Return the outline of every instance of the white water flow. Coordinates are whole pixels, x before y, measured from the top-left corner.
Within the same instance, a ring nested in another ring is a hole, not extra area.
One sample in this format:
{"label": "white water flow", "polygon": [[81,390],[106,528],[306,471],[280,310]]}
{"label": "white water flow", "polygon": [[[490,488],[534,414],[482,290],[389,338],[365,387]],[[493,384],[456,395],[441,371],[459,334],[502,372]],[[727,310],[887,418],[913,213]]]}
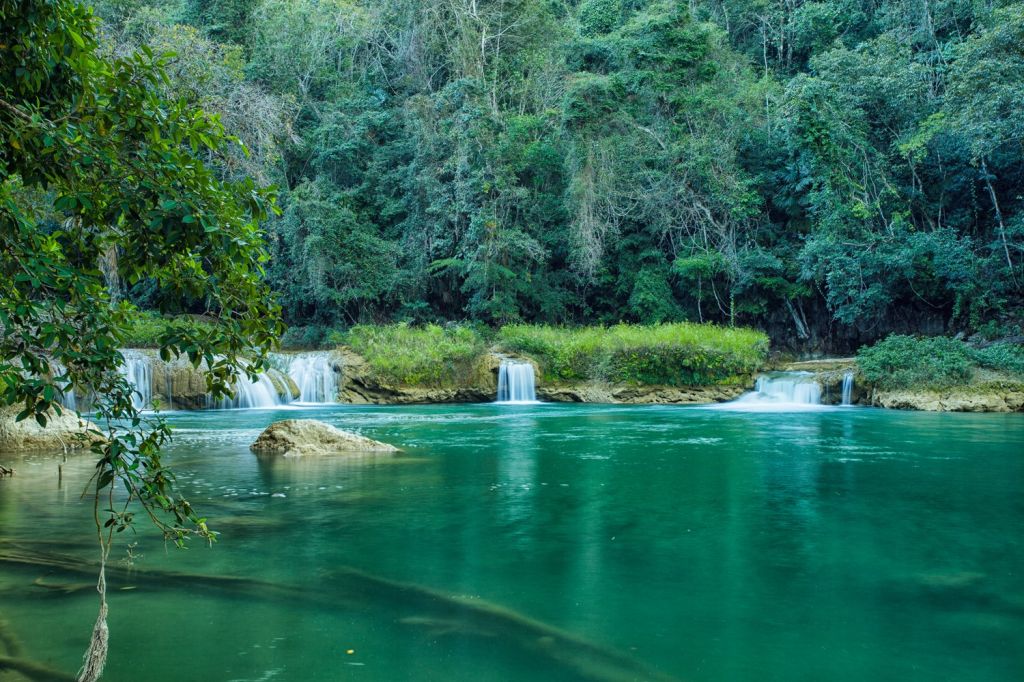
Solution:
{"label": "white water flow", "polygon": [[[124,362],[119,371],[133,387],[134,391],[132,398],[135,409],[146,410],[153,409],[154,371],[160,371],[167,374],[159,377],[163,382],[164,387],[163,392],[173,393],[173,371],[178,363],[185,364],[183,357],[170,363],[164,363],[146,353],[131,349],[121,349]],[[283,399],[273,381],[266,373],[259,375],[254,382],[243,373],[234,382],[234,397],[226,397],[215,401],[207,395],[207,407],[218,409],[274,407],[288,402],[287,396]],[[174,409],[170,402],[171,396],[166,396],[167,404],[162,404],[161,409]]]}
{"label": "white water flow", "polygon": [[[64,385],[63,390],[60,385],[55,380],[54,385],[59,392],[58,401],[61,406],[70,410],[77,410],[77,400],[73,388],[68,385]],[[67,370],[63,364],[51,359],[50,366],[51,377],[55,379],[66,374]]]}
{"label": "white water flow", "polygon": [[215,401],[210,399],[210,407],[217,409],[244,409],[273,407],[286,403],[279,395],[272,381],[266,373],[260,374],[254,382],[243,373],[237,377],[233,386],[234,397],[225,397]]}
{"label": "white water flow", "polygon": [[814,375],[808,372],[779,372],[768,375],[762,375],[757,378],[754,392],[748,393],[733,401],[714,406],[715,409],[746,411],[783,411],[831,409],[821,405],[821,387],[814,379]]}
{"label": "white water flow", "polygon": [[339,390],[339,376],[328,353],[319,352],[308,352],[292,355],[287,361],[285,371],[295,382],[300,392],[299,401],[305,403],[336,403]]}
{"label": "white water flow", "polygon": [[78,409],[77,406],[77,400],[74,391],[65,391],[61,393],[61,398],[60,402],[63,407],[73,411]]}
{"label": "white water flow", "polygon": [[497,402],[508,403],[529,403],[536,402],[534,367],[530,363],[510,361],[505,361],[499,366]]}
{"label": "white water flow", "polygon": [[121,349],[124,362],[120,369],[121,373],[134,388],[132,398],[133,406],[137,409],[150,409],[152,405],[152,384],[153,370],[150,358],[144,354],[130,349]]}
{"label": "white water flow", "polygon": [[852,406],[852,394],[854,383],[854,376],[853,372],[846,372],[844,375],[842,385],[842,389],[841,406]]}

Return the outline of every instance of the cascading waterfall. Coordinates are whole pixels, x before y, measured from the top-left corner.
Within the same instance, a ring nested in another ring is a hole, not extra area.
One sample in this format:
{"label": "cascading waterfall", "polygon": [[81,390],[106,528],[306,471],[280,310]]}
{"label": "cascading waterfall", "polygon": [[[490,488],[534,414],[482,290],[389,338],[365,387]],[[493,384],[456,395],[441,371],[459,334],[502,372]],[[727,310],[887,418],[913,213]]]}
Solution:
{"label": "cascading waterfall", "polygon": [[[72,410],[77,410],[77,399],[74,391],[72,387],[65,385],[63,389],[55,382],[55,386],[59,392],[59,396],[58,401],[62,407]],[[67,369],[63,364],[51,359],[50,364],[51,377],[56,378],[67,374]]]}
{"label": "cascading waterfall", "polygon": [[283,357],[281,368],[294,380],[300,391],[299,401],[305,403],[336,403],[339,390],[339,377],[329,353],[323,352],[306,352]]}
{"label": "cascading waterfall", "polygon": [[241,409],[274,407],[286,403],[280,396],[271,378],[265,373],[259,375],[255,381],[250,380],[243,372],[237,377],[233,386],[234,397],[225,397],[218,400],[209,399],[209,407],[217,409]]}
{"label": "cascading waterfall", "polygon": [[61,393],[61,398],[60,402],[63,407],[73,411],[78,409],[77,406],[77,400],[74,391],[65,391]]}
{"label": "cascading waterfall", "polygon": [[774,402],[790,404],[821,405],[821,387],[813,378],[812,373],[792,372],[773,375],[765,375],[758,377],[756,384],[756,391],[764,397]]}
{"label": "cascading waterfall", "polygon": [[253,381],[242,372],[236,379],[233,387],[235,396],[214,400],[208,395],[203,395],[205,389],[201,377],[184,357],[168,362],[161,362],[153,353],[130,349],[121,349],[124,361],[119,371],[133,387],[133,405],[138,409],[153,409],[154,400],[158,398],[162,409],[174,409],[174,398],[180,398],[187,409],[204,407],[218,409],[275,407],[289,402],[291,397],[285,384],[285,379],[277,369],[261,374]]}
{"label": "cascading waterfall", "polygon": [[517,403],[536,402],[534,367],[529,362],[503,361],[499,368],[497,401],[507,403]]}
{"label": "cascading waterfall", "polygon": [[748,393],[731,402],[714,405],[715,409],[746,411],[787,411],[813,409],[830,409],[821,405],[821,387],[810,372],[778,372],[767,375],[762,375],[757,378],[754,392]]}
{"label": "cascading waterfall", "polygon": [[854,372],[846,372],[844,375],[842,385],[842,389],[841,406],[852,406],[852,394],[854,383]]}
{"label": "cascading waterfall", "polygon": [[120,351],[124,361],[119,371],[135,389],[132,396],[133,406],[137,409],[148,409],[152,407],[153,394],[152,390],[153,382],[153,370],[150,358],[144,354],[132,349],[124,349]]}

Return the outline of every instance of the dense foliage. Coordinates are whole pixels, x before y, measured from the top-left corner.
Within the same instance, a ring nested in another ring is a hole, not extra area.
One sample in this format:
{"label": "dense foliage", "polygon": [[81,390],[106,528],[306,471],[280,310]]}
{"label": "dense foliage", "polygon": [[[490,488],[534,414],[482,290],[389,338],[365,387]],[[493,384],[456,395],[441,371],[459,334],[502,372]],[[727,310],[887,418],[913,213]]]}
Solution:
{"label": "dense foliage", "polygon": [[444,387],[457,385],[469,375],[473,364],[485,352],[485,341],[479,332],[468,326],[443,327],[431,324],[420,327],[411,327],[406,324],[384,326],[356,325],[345,334],[333,336],[333,340],[346,345],[366,359],[378,379],[394,385]]}
{"label": "dense foliage", "polygon": [[[119,280],[130,286],[144,282],[152,304],[168,309],[193,300],[218,322],[215,328],[182,322],[164,330],[156,341],[164,356],[185,354],[196,364],[207,361],[209,390],[218,395],[230,391],[234,378],[244,369],[258,371],[280,330],[277,309],[264,282],[262,264],[265,257],[258,222],[269,217],[270,197],[249,179],[224,179],[218,169],[221,152],[233,142],[217,119],[181,100],[162,97],[166,61],[148,49],[116,56],[100,53],[91,12],[71,1],[31,2],[0,0],[0,333],[0,405],[20,405],[19,419],[33,418],[43,426],[68,392],[90,397],[106,438],[94,446],[98,459],[94,490],[112,494],[95,512],[106,528],[122,530],[132,522],[128,501],[139,500],[172,540],[179,542],[191,532],[211,538],[205,524],[186,501],[173,493],[172,476],[160,460],[160,447],[170,434],[162,419],[144,420],[132,403],[132,388],[117,371],[123,360],[119,352],[134,315],[130,305],[116,300]],[[114,506],[114,483],[128,491]]]}
{"label": "dense foliage", "polygon": [[900,335],[892,335],[872,346],[861,348],[857,356],[858,368],[868,381],[883,388],[906,388],[919,387],[944,388],[968,383],[973,375],[971,357],[967,346],[960,341],[946,337],[918,338]]}
{"label": "dense foliage", "polygon": [[330,341],[348,346],[368,361],[376,378],[392,385],[450,387],[467,384],[482,367],[481,358],[487,351],[526,356],[538,362],[544,382],[589,381],[680,386],[736,382],[749,382],[749,376],[765,363],[769,341],[764,333],[742,328],[725,328],[707,324],[678,323],[643,326],[622,324],[609,327],[556,327],[540,325],[506,325],[495,332],[484,326],[426,324],[418,327],[405,323],[390,325],[358,325],[343,333],[330,334]]}
{"label": "dense foliage", "polygon": [[544,380],[552,382],[587,380],[672,386],[707,385],[736,381],[747,383],[751,374],[765,363],[769,341],[763,333],[743,328],[724,328],[707,324],[676,323],[645,326],[621,324],[607,328],[599,327],[568,328],[544,326],[514,325],[503,327],[497,335],[501,349],[524,354],[539,361]]}
{"label": "dense foliage", "polygon": [[[762,326],[780,340],[848,346],[901,330],[1007,332],[1020,325],[1024,274],[1024,207],[1017,189],[1024,178],[1024,3],[1011,1],[805,0],[776,4],[741,0],[429,0],[100,0],[111,49],[180,47],[166,90],[212,110],[257,153],[228,165],[281,186],[283,214],[268,224],[274,257],[268,273],[290,323],[327,326],[386,320],[581,323],[712,321]],[[144,284],[131,293],[145,303]]]}
{"label": "dense foliage", "polygon": [[892,335],[870,347],[861,348],[856,358],[862,375],[871,383],[883,388],[900,389],[924,387],[938,389],[969,384],[976,378],[978,368],[994,370],[998,377],[1024,379],[1024,347],[1016,344],[1000,343],[978,348],[972,347],[960,340],[946,337],[917,338],[902,335]]}

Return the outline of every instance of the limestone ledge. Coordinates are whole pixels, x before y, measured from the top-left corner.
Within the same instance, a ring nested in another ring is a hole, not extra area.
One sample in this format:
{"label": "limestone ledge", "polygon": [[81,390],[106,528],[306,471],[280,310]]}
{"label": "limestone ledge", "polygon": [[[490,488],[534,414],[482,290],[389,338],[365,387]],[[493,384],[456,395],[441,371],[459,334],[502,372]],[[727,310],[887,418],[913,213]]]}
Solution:
{"label": "limestone ledge", "polygon": [[697,386],[683,387],[661,386],[631,386],[596,384],[580,384],[561,386],[544,386],[537,389],[538,399],[555,402],[602,403],[621,404],[699,404],[723,402],[735,399],[750,388],[745,386]]}
{"label": "limestone ledge", "polygon": [[875,406],[893,409],[915,410],[941,412],[1024,412],[1024,383],[1004,383],[988,386],[976,386],[958,387],[945,390],[885,390],[875,389],[871,394],[870,403]]}
{"label": "limestone ledge", "polygon": [[[491,353],[484,355],[472,369],[463,385],[455,387],[417,387],[388,385],[379,381],[364,358],[347,349],[340,349],[343,368],[343,378],[340,394],[341,402],[353,404],[412,404],[490,402],[496,399],[498,370],[502,361],[509,358],[536,364],[532,359]],[[539,400],[555,402],[650,404],[691,404],[720,402],[734,399],[750,387],[734,386],[683,387],[615,385],[586,382],[572,385],[537,385],[537,396]]]}

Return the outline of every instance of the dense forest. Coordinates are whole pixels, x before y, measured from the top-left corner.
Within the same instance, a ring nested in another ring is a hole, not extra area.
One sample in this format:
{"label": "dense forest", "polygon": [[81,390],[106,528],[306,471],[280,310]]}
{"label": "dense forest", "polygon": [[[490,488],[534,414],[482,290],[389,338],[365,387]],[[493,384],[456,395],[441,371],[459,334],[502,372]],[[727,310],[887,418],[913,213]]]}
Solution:
{"label": "dense forest", "polygon": [[[313,344],[324,329],[360,322],[474,320],[489,324],[705,321],[765,327],[778,345],[842,349],[894,332],[1020,334],[1024,276],[1024,2],[964,0],[410,0],[103,0],[96,3],[105,49],[122,56],[141,46],[175,53],[163,94],[212,110],[249,150],[212,160],[228,177],[248,175],[277,188],[280,213],[265,223],[271,258],[266,272],[290,323]],[[139,304],[172,312],[201,312],[202,304],[162,300],[144,280],[124,292]]]}

